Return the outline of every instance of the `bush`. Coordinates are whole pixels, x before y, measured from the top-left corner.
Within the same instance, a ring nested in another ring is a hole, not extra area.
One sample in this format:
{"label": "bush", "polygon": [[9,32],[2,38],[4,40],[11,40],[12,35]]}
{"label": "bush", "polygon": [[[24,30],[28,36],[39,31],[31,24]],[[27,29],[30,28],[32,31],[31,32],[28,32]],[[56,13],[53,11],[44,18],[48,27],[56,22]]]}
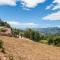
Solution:
{"label": "bush", "polygon": [[17,29],[12,28],[12,36],[17,37],[17,34],[18,36],[20,31]]}
{"label": "bush", "polygon": [[5,54],[6,53],[5,50],[4,45],[2,40],[0,40],[0,48],[1,50],[0,51]]}
{"label": "bush", "polygon": [[33,37],[35,38],[33,40],[38,42],[39,40],[40,42],[40,35],[38,31],[35,31]]}
{"label": "bush", "polygon": [[53,36],[55,37],[52,38],[52,37],[48,39],[48,44],[51,45],[60,46],[60,37]]}
{"label": "bush", "polygon": [[0,40],[0,49],[3,48],[3,42],[4,41]]}
{"label": "bush", "polygon": [[60,46],[60,38],[56,38],[54,41],[54,45],[59,46]]}
{"label": "bush", "polygon": [[50,45],[53,44],[53,39],[51,37],[48,41],[49,46]]}
{"label": "bush", "polygon": [[24,37],[25,37],[37,42],[40,40],[40,33],[37,31],[30,29],[28,29],[24,31]]}

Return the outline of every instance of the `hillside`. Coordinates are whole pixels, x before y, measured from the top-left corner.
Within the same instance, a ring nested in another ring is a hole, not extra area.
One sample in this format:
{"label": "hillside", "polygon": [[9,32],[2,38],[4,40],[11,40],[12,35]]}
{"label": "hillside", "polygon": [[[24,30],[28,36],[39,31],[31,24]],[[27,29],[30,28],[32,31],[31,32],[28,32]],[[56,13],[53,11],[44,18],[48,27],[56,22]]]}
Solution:
{"label": "hillside", "polygon": [[4,45],[6,53],[7,54],[4,54],[0,52],[0,59],[2,56],[2,58],[2,60],[5,60],[6,60],[7,59],[5,59],[3,59],[4,57],[4,56],[9,60],[8,57],[11,55],[13,56],[13,60],[60,60],[60,48],[58,47],[49,46],[44,44],[34,42],[30,40],[25,38],[21,39],[22,38],[18,39],[20,38],[8,37],[4,36],[0,36],[0,39],[4,41]]}

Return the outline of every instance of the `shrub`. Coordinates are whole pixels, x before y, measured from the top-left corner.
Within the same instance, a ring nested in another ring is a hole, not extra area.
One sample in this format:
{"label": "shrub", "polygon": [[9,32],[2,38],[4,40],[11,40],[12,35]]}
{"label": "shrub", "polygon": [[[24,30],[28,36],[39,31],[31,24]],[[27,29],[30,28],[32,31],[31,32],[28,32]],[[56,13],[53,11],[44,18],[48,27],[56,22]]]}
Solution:
{"label": "shrub", "polygon": [[48,44],[51,45],[60,46],[60,37],[53,36],[55,37],[52,38],[52,37],[48,39]]}
{"label": "shrub", "polygon": [[20,32],[19,29],[16,29],[12,28],[12,35],[15,36],[19,35]]}
{"label": "shrub", "polygon": [[54,45],[59,46],[60,46],[60,38],[56,38],[54,41]]}
{"label": "shrub", "polygon": [[40,42],[40,35],[38,31],[33,32],[36,33],[34,35],[34,39],[33,40],[38,42],[39,40]]}
{"label": "shrub", "polygon": [[0,40],[0,48],[1,50],[0,51],[5,54],[6,53],[5,50],[4,45],[2,40]]}
{"label": "shrub", "polygon": [[53,39],[51,37],[48,41],[49,46],[50,45],[53,44]]}
{"label": "shrub", "polygon": [[24,31],[24,37],[25,37],[37,42],[40,40],[40,33],[37,31],[30,29],[28,29]]}
{"label": "shrub", "polygon": [[0,40],[0,49],[3,48],[3,42],[4,41]]}

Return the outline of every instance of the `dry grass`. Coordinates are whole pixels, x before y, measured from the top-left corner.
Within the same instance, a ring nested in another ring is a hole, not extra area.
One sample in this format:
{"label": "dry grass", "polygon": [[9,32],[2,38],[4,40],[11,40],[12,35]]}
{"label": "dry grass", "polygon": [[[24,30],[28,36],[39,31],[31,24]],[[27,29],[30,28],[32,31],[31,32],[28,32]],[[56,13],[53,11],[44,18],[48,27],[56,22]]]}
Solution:
{"label": "dry grass", "polygon": [[60,60],[60,48],[58,47],[49,46],[44,44],[37,43],[26,39],[25,38],[23,39],[16,38],[3,36],[0,36],[0,40],[1,38],[4,42],[5,49],[6,53],[5,55],[2,53],[0,53],[0,58],[1,56],[5,57],[3,56],[7,57],[8,60],[9,60],[8,57],[11,57],[9,58],[13,57],[13,60]]}

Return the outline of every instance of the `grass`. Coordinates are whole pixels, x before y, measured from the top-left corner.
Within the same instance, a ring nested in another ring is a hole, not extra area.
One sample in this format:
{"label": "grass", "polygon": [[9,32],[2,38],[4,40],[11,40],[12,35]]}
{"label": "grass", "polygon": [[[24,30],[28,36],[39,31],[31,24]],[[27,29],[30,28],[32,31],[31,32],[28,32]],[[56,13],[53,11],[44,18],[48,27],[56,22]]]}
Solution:
{"label": "grass", "polygon": [[47,44],[48,44],[48,41],[46,40],[41,40],[40,43]]}

